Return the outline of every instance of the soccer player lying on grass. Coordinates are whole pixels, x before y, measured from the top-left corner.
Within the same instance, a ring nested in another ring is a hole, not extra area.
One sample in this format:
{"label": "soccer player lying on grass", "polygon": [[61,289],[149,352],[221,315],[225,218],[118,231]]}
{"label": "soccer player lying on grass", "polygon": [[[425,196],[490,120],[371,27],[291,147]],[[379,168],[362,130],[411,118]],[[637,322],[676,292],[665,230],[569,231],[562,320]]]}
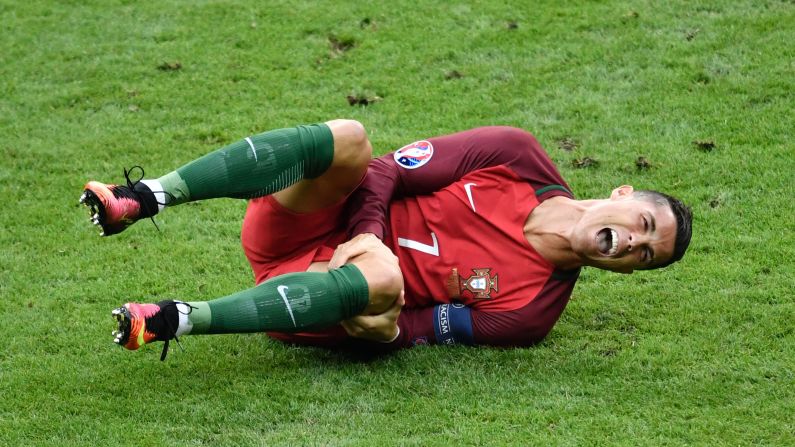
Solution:
{"label": "soccer player lying on grass", "polygon": [[127,303],[112,312],[119,323],[114,342],[132,350],[152,341],[164,341],[163,358],[170,340],[189,334],[264,332],[286,341],[331,347],[354,342],[370,348],[389,349],[427,343],[526,346],[538,342],[549,332],[566,306],[582,265],[622,272],[663,267],[681,259],[691,239],[691,212],[679,200],[654,191],[634,191],[629,185],[616,188],[607,200],[577,200],[535,138],[523,130],[506,127],[486,127],[412,143],[388,155],[371,160],[372,149],[362,124],[349,120],[335,120],[326,123],[264,132],[217,150],[155,180],[130,181],[128,170],[126,187],[89,181],[80,200],[91,208],[92,218],[106,236],[118,233],[137,220],[151,217],[166,208],[190,201],[224,197],[250,199],[242,230],[242,243],[258,286],[211,301],[162,301],[156,304]]}

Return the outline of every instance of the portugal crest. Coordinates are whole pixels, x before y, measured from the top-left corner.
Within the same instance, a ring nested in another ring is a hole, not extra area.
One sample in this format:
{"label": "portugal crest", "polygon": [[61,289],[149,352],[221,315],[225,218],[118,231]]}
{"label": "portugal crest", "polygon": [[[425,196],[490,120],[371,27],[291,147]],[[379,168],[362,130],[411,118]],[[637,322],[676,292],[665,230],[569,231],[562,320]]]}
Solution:
{"label": "portugal crest", "polygon": [[498,275],[491,276],[490,273],[491,268],[486,268],[472,269],[473,275],[466,277],[459,275],[458,271],[455,267],[448,283],[448,288],[452,298],[460,297],[464,290],[469,291],[472,295],[474,299],[491,299],[491,292],[498,292]]}

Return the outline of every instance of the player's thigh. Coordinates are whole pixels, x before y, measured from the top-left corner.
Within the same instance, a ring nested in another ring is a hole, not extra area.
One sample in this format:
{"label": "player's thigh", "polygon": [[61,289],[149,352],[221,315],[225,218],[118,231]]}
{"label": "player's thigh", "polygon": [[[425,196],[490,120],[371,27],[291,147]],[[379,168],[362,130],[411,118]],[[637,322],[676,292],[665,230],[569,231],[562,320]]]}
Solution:
{"label": "player's thigh", "polygon": [[372,148],[363,126],[359,122],[352,120],[333,120],[325,123],[330,127],[334,141],[334,154],[332,163],[325,173],[314,179],[306,179],[272,195],[279,203],[290,210],[302,213],[311,212],[337,204],[350,194],[360,183],[366,172],[372,153]]}
{"label": "player's thigh", "polygon": [[292,271],[303,271],[319,251],[332,252],[331,248],[344,241],[346,234],[341,226],[344,203],[326,207],[310,213],[297,213],[286,208],[277,202],[273,196],[266,196],[250,200],[243,223],[241,233],[241,242],[247,258],[254,272],[257,284],[276,274],[280,274]]}

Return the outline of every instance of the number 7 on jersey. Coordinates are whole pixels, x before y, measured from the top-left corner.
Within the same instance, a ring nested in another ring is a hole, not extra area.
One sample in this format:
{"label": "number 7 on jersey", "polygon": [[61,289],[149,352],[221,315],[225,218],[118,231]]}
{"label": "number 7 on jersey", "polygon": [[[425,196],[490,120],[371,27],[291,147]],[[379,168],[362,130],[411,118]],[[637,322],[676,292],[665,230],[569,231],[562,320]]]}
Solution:
{"label": "number 7 on jersey", "polygon": [[438,241],[436,237],[435,233],[431,232],[430,234],[433,244],[433,245],[424,244],[424,243],[414,240],[403,238],[398,237],[398,245],[406,248],[415,250],[434,256],[439,256],[439,248]]}

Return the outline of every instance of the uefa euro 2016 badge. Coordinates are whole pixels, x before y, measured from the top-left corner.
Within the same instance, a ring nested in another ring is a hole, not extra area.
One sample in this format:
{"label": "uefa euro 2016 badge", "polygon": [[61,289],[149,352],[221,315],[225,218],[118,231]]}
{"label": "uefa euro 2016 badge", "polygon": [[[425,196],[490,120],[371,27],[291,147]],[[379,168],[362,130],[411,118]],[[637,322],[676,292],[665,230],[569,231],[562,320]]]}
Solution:
{"label": "uefa euro 2016 badge", "polygon": [[433,145],[428,141],[422,140],[410,144],[403,147],[394,152],[394,159],[399,165],[407,169],[416,169],[424,165],[429,162],[433,154]]}

